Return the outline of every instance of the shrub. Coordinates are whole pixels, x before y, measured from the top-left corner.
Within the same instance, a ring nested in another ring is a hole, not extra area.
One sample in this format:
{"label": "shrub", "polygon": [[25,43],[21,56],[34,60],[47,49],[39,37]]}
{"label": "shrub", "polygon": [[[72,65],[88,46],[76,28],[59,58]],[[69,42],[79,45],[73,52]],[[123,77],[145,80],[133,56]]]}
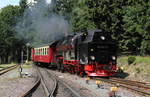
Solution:
{"label": "shrub", "polygon": [[135,62],[136,58],[133,56],[129,56],[128,59],[128,63],[129,65]]}
{"label": "shrub", "polygon": [[140,73],[141,72],[140,68],[136,68],[135,71],[136,69],[136,73]]}

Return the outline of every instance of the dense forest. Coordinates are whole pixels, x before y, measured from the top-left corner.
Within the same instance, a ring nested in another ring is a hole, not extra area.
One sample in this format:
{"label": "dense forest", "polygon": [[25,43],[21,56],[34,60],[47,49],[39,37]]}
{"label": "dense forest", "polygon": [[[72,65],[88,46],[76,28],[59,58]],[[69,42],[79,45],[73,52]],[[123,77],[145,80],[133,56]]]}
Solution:
{"label": "dense forest", "polygon": [[[62,16],[69,24],[71,28],[71,32],[81,32],[90,29],[102,29],[107,31],[111,33],[113,38],[117,41],[118,47],[118,53],[126,53],[138,55],[149,55],[150,53],[150,1],[148,0],[53,0],[51,1],[52,5],[47,12],[48,12],[46,15],[50,13],[57,14],[58,16]],[[22,19],[24,15],[24,11],[29,7],[31,6],[26,3],[26,0],[20,0],[20,5],[18,6],[14,6],[10,5],[0,9],[0,63],[4,63],[14,61],[18,61],[20,60],[21,52],[22,50],[26,51],[26,47],[27,41],[18,37],[16,34],[17,33],[15,29],[16,25],[18,24],[18,20]],[[39,0],[35,1],[39,2]]]}

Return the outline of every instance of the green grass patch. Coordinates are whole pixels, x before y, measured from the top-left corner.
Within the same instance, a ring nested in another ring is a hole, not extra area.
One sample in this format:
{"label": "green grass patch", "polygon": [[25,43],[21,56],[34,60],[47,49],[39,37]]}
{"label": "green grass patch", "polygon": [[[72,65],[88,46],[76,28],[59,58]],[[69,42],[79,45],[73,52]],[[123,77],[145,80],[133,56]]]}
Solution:
{"label": "green grass patch", "polygon": [[26,65],[21,65],[23,69],[24,68],[31,68],[33,66],[29,65],[28,65],[24,64]]}
{"label": "green grass patch", "polygon": [[150,72],[150,57],[135,56],[134,56],[136,59],[134,63],[129,65],[128,64],[128,56],[121,56],[123,57],[119,57],[117,61],[118,63],[118,67],[123,67],[124,71],[129,73],[133,73],[134,72],[136,74],[141,74],[141,76],[146,75],[148,75]]}
{"label": "green grass patch", "polygon": [[17,64],[13,63],[10,63],[12,64],[0,64],[0,68],[6,68]]}
{"label": "green grass patch", "polygon": [[[145,57],[139,56],[134,56],[136,59],[134,63],[139,64],[141,64],[150,65],[150,57],[149,56]],[[123,56],[119,57],[117,61],[118,63],[118,65],[123,65],[128,64],[128,56]]]}

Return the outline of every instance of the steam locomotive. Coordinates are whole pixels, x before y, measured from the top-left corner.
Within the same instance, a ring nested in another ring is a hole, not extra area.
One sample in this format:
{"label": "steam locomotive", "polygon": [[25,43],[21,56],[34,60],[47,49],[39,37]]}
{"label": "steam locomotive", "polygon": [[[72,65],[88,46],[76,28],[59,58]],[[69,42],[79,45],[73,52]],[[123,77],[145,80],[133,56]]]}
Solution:
{"label": "steam locomotive", "polygon": [[116,43],[111,37],[110,33],[107,32],[102,30],[89,30],[84,33],[80,33],[75,35],[68,35],[67,37],[63,37],[62,39],[55,41],[49,44],[32,48],[32,61],[36,63],[36,64],[41,63],[48,65],[46,66],[51,66],[55,67],[59,70],[63,72],[69,72],[75,74],[77,74],[82,76],[86,75],[89,76],[96,76],[105,77],[114,76],[116,73],[116,59],[117,61],[116,52]]}

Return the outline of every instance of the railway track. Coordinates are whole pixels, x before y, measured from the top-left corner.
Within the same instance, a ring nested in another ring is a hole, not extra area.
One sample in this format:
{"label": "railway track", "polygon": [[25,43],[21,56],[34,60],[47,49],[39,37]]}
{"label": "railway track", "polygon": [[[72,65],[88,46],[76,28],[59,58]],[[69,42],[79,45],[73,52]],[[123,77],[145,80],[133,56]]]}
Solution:
{"label": "railway track", "polygon": [[[55,97],[83,97],[79,94],[80,93],[75,90],[75,89],[72,88],[71,86],[68,85],[66,82],[60,79],[59,77],[54,74],[52,72],[48,71],[48,72],[50,75],[53,75],[53,76],[57,80],[57,83],[58,83],[58,87],[57,87],[57,90],[58,92],[55,92]],[[61,94],[60,94],[60,91],[61,91]],[[62,95],[63,92],[64,94]],[[59,95],[62,95],[62,96]],[[67,93],[65,94],[65,93]]]}
{"label": "railway track", "polygon": [[41,78],[41,82],[43,86],[45,93],[47,97],[83,97],[71,87],[66,83],[60,79],[51,72],[44,68],[37,68],[39,74]]}
{"label": "railway track", "polygon": [[47,73],[49,72],[45,71],[47,70],[42,68],[37,68],[39,76],[40,76],[42,85],[44,89],[44,91],[47,97],[54,97],[54,93],[57,87],[57,80]]}
{"label": "railway track", "polygon": [[15,65],[5,68],[1,69],[0,71],[0,75],[4,74],[5,73],[14,69],[18,67],[20,65]]}
{"label": "railway track", "polygon": [[108,83],[113,84],[119,87],[123,87],[127,89],[131,90],[138,93],[138,94],[148,97],[150,97],[150,84],[149,83],[145,83],[136,81],[126,80],[118,78],[113,78],[107,79],[101,78],[97,78],[97,80],[100,80]]}
{"label": "railway track", "polygon": [[28,91],[26,91],[19,96],[20,97],[31,97],[33,92],[35,91],[40,84],[41,82],[41,80],[39,76],[37,76],[36,79],[35,84],[30,87],[28,87],[30,88],[26,90]]}

